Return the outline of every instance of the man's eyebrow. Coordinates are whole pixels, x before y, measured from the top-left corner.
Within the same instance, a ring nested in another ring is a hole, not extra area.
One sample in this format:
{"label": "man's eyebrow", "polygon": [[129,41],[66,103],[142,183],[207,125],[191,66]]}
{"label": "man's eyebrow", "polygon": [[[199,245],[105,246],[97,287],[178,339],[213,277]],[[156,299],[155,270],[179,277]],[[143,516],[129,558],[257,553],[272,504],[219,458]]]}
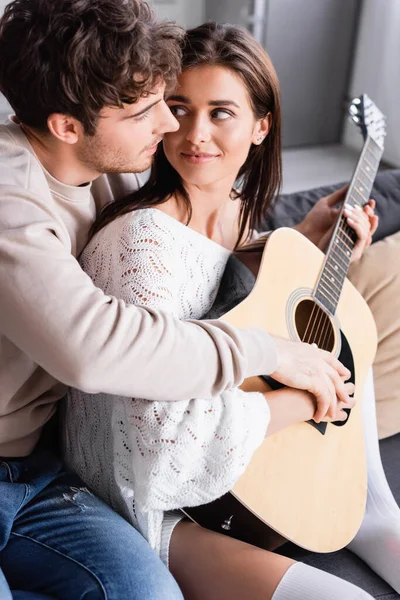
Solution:
{"label": "man's eyebrow", "polygon": [[145,113],[149,111],[150,109],[161,101],[161,99],[159,99],[157,100],[140,111],[136,113],[129,115],[123,117],[123,119],[127,119],[135,117],[140,116]]}
{"label": "man's eyebrow", "polygon": [[[238,107],[236,108],[241,108],[238,104],[231,100],[214,100],[208,102],[209,107],[210,106],[227,106],[232,105]],[[172,95],[167,98],[167,101],[171,101],[182,102],[186,104],[190,104],[191,103],[189,98],[185,96],[177,95]]]}

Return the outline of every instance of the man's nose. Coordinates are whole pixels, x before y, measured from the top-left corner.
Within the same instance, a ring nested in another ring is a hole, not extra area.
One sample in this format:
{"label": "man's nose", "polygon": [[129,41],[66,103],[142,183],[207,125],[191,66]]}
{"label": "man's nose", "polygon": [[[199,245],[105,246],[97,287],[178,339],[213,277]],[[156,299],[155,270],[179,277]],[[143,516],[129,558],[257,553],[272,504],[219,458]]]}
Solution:
{"label": "man's nose", "polygon": [[160,104],[161,116],[158,129],[156,133],[161,134],[178,131],[179,127],[179,122],[172,113],[165,101],[162,101]]}

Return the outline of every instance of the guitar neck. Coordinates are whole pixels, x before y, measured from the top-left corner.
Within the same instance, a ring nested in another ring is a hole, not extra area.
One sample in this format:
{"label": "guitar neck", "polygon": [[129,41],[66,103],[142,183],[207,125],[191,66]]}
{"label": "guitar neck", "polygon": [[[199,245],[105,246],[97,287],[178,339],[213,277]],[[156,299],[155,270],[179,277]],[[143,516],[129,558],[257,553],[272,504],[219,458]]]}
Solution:
{"label": "guitar neck", "polygon": [[[346,218],[343,214],[344,206],[342,206],[326,255],[323,265],[314,293],[315,298],[329,314],[334,315],[338,304],[345,279],[347,275],[354,247],[357,241],[357,236],[353,229],[347,224]],[[344,203],[353,207],[362,207],[368,203],[373,184],[383,151],[369,135],[365,141],[359,160],[354,172]]]}

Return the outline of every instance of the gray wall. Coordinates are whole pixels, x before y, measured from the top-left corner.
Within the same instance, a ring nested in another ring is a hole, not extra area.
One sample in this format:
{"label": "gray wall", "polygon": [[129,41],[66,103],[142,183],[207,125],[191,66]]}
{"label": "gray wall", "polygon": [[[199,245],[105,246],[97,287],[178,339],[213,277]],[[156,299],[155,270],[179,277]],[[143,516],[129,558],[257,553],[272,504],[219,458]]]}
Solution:
{"label": "gray wall", "polygon": [[[378,107],[387,116],[387,134],[383,159],[394,166],[400,167],[400,0],[365,0],[362,12],[359,36],[356,51],[356,55],[349,93],[351,98],[366,92]],[[362,139],[356,128],[349,123],[345,127],[344,143],[356,149],[362,145]]]}
{"label": "gray wall", "polygon": [[216,21],[222,23],[230,23],[232,24],[246,26],[248,22],[248,16],[251,11],[252,0],[205,0],[205,16],[207,21]]}
{"label": "gray wall", "polygon": [[165,18],[173,20],[177,22],[186,28],[190,28],[203,23],[205,19],[204,12],[205,0],[150,0],[149,2],[154,8],[159,18],[163,19]]}
{"label": "gray wall", "polygon": [[345,101],[351,66],[352,52],[359,9],[359,0],[272,0],[268,0],[267,6],[265,43],[278,74],[281,86],[283,109],[283,138],[285,146],[315,145],[340,142]]}

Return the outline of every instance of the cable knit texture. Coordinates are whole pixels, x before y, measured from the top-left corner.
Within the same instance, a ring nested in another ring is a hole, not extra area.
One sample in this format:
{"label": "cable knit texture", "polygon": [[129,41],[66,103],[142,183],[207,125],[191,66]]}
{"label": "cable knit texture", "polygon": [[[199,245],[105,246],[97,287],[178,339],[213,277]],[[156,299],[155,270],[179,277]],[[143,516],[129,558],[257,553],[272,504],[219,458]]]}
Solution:
{"label": "cable knit texture", "polygon": [[[156,551],[166,560],[169,540],[163,527],[172,533],[170,510],[207,503],[228,492],[245,469],[256,449],[264,439],[269,418],[269,409],[264,397],[258,393],[246,393],[236,388],[212,398],[200,398],[187,401],[165,402],[119,397],[102,394],[91,395],[72,389],[65,407],[64,447],[67,463],[101,496],[142,532]],[[230,255],[229,251],[157,209],[150,208],[136,211],[120,217],[99,232],[88,245],[81,258],[83,268],[99,287],[129,303],[166,310],[181,319],[199,319],[209,310],[215,299],[226,264]],[[134,378],[135,365],[131,365]]]}

